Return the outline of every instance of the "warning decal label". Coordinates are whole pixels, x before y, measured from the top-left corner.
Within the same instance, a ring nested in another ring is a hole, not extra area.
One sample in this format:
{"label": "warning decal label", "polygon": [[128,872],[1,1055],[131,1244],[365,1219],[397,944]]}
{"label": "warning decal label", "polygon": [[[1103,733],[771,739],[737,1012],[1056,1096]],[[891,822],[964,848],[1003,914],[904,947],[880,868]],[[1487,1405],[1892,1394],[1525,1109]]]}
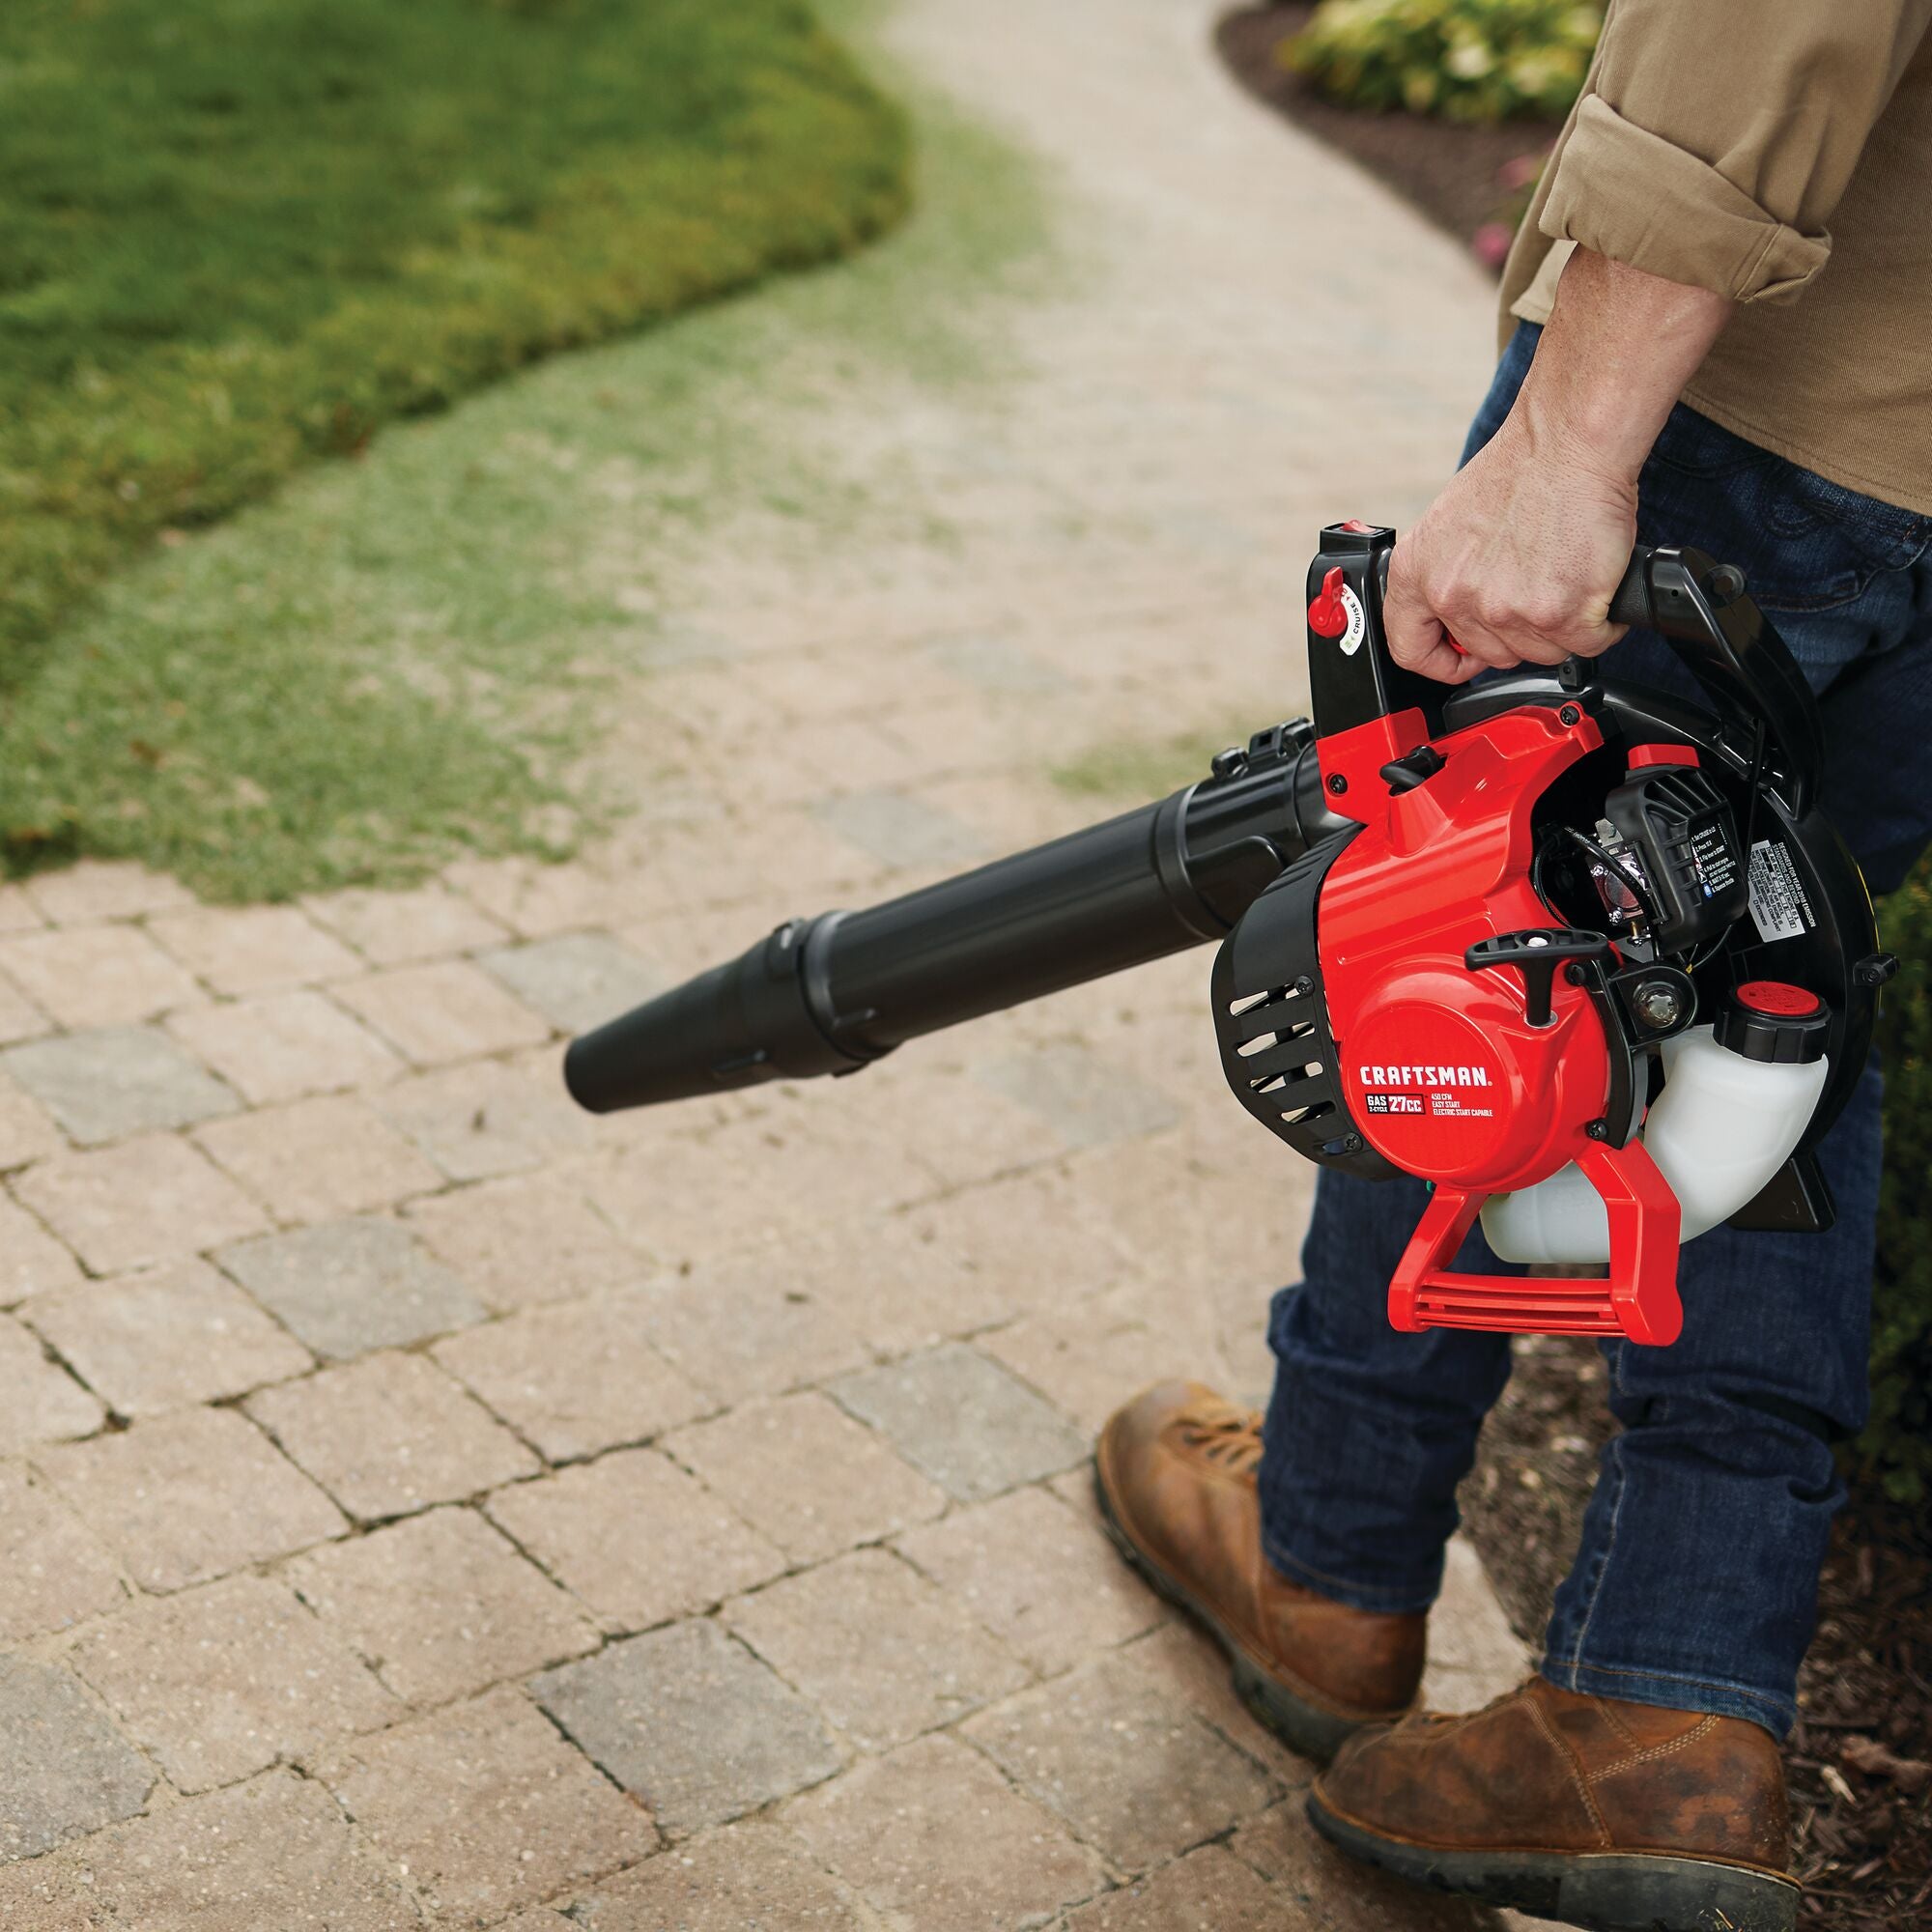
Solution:
{"label": "warning decal label", "polygon": [[1800,937],[1816,923],[1813,913],[1788,849],[1779,841],[1760,840],[1751,846],[1748,878],[1748,902],[1750,914],[1762,940],[1768,943]]}

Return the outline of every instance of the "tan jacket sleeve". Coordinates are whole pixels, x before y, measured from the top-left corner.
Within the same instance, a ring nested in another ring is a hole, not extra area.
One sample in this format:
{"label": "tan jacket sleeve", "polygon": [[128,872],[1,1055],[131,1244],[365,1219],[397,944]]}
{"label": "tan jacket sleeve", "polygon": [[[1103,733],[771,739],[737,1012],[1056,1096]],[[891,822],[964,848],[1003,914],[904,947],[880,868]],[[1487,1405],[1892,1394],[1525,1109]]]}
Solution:
{"label": "tan jacket sleeve", "polygon": [[1791,299],[1821,270],[1832,249],[1828,224],[1874,125],[1932,17],[1932,0],[1612,0],[1591,74],[1538,203],[1541,232],[1680,283],[1707,288],[1739,301]]}

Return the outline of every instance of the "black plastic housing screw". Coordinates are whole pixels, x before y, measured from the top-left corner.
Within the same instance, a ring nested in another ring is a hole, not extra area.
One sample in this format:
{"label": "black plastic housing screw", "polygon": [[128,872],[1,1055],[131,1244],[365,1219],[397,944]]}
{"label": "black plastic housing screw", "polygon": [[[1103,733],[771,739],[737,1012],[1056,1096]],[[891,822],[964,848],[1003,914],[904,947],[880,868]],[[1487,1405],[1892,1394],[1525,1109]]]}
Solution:
{"label": "black plastic housing screw", "polygon": [[1559,723],[1566,726],[1573,726],[1577,724],[1581,716],[1580,710],[1575,704],[1564,704],[1557,713]]}
{"label": "black plastic housing screw", "polygon": [[1610,1130],[1606,1121],[1599,1119],[1591,1122],[1586,1125],[1585,1131],[1588,1138],[1600,1142],[1607,1141],[1610,1137]]}
{"label": "black plastic housing screw", "polygon": [[1337,773],[1330,776],[1326,781],[1326,787],[1331,794],[1341,795],[1348,790],[1348,781],[1345,775]]}

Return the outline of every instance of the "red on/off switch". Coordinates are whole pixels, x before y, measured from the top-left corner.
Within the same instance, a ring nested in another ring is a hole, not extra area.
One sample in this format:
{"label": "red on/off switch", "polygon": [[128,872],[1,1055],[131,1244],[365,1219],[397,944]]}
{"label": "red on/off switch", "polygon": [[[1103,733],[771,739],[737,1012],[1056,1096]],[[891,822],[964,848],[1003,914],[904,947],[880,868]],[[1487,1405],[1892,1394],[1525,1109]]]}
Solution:
{"label": "red on/off switch", "polygon": [[1344,600],[1344,570],[1336,565],[1325,573],[1321,591],[1308,607],[1309,628],[1321,637],[1332,639],[1341,637],[1348,627],[1349,615]]}

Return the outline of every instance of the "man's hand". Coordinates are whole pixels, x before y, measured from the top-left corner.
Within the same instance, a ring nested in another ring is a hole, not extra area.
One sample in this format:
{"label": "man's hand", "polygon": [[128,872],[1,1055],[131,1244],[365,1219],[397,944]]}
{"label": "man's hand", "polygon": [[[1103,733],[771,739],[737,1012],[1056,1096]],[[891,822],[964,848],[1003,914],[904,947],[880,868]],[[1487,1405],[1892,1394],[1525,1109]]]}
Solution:
{"label": "man's hand", "polygon": [[1569,655],[1599,655],[1623,634],[1606,613],[1634,544],[1637,475],[1679,393],[1726,322],[1732,304],[1712,293],[1661,279],[1577,249],[1563,272],[1555,307],[1515,406],[1494,438],[1460,472],[1393,552],[1384,610],[1391,650],[1398,663],[1443,682],[1460,683],[1489,668],[1558,664]]}

